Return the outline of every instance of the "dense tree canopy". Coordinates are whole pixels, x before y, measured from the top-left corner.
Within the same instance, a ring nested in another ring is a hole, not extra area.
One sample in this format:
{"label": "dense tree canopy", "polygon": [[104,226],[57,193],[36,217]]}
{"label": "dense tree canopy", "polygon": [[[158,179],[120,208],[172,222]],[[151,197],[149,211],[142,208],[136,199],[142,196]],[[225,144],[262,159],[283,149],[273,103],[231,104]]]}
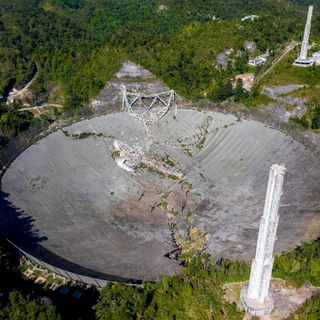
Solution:
{"label": "dense tree canopy", "polygon": [[243,318],[244,313],[238,310],[235,304],[228,304],[223,299],[223,291],[222,286],[224,282],[248,279],[249,272],[249,268],[247,264],[242,262],[232,262],[228,260],[221,260],[213,264],[209,263],[206,256],[201,256],[189,263],[182,273],[176,276],[166,277],[156,283],[147,283],[143,289],[114,284],[105,287],[101,292],[99,300],[95,307],[97,319],[117,319],[121,320],[130,319],[161,319],[165,320],[176,319],[197,319],[201,320],[210,319],[223,319],[234,320]]}
{"label": "dense tree canopy", "polygon": [[[110,284],[101,291],[99,300],[95,307],[97,319],[197,319],[243,319],[243,313],[237,309],[235,305],[226,303],[223,298],[223,285],[227,283],[248,280],[250,268],[249,263],[221,259],[214,263],[207,255],[202,255],[187,264],[185,269],[178,276],[165,277],[156,283],[146,283],[144,288],[129,287],[119,284]],[[307,243],[276,258],[274,263],[273,276],[281,278],[296,286],[300,286],[309,281],[315,286],[319,286],[320,239],[314,242]],[[308,301],[304,307],[296,313],[296,319],[316,319],[319,314],[319,296]]]}
{"label": "dense tree canopy", "polygon": [[306,282],[311,282],[315,286],[320,286],[320,239],[319,239],[312,243],[306,243],[301,246],[282,255],[277,257],[276,258],[274,263],[273,276],[285,279],[297,286],[301,286]]}
{"label": "dense tree canopy", "polygon": [[320,319],[320,295],[316,295],[311,298],[300,308],[290,316],[286,319],[289,320],[316,320]]}
{"label": "dense tree canopy", "polygon": [[34,294],[34,292],[30,293],[30,289],[25,280],[23,280],[19,271],[19,256],[13,251],[11,246],[6,243],[2,237],[0,237],[0,272],[1,276],[0,287],[0,320],[25,320],[29,319],[46,320],[60,320],[61,318],[57,312],[55,307],[49,303],[41,301],[41,297]]}
{"label": "dense tree canopy", "polygon": [[60,320],[61,318],[56,312],[55,306],[49,306],[45,307],[40,304],[40,302],[33,299],[25,298],[27,297],[17,291],[12,291],[9,295],[8,301],[6,305],[1,307],[0,314],[0,319],[7,320],[22,320],[26,319],[43,320]]}
{"label": "dense tree canopy", "polygon": [[[79,107],[95,96],[119,66],[121,61],[126,58],[134,59],[162,78],[174,89],[192,99],[197,99],[207,95],[217,99],[216,90],[222,90],[216,84],[221,83],[238,71],[242,71],[245,62],[236,59],[242,51],[244,40],[256,41],[258,51],[275,50],[290,39],[300,37],[306,13],[293,1],[272,1],[204,0],[198,1],[113,0],[108,1],[96,0],[79,1],[71,0],[0,0],[0,96],[13,86],[22,86],[33,74],[37,62],[40,75],[32,87],[41,101],[41,95],[57,89],[67,108]],[[216,67],[216,55],[230,48],[235,51],[229,59],[237,61],[235,68],[230,67],[225,70]],[[241,17],[248,14],[259,14],[259,20],[242,22]]]}
{"label": "dense tree canopy", "polygon": [[[79,0],[0,0],[0,96],[6,96],[13,87],[20,88],[36,75],[35,80],[31,86],[33,104],[42,104],[47,101],[62,104],[67,109],[79,108],[85,105],[99,92],[125,59],[132,59],[148,69],[163,80],[180,94],[192,100],[207,98],[217,102],[234,96],[236,101],[242,101],[247,98],[247,93],[237,88],[233,91],[230,81],[236,74],[248,72],[247,62],[250,55],[255,55],[269,49],[272,56],[292,39],[300,40],[305,20],[306,5],[296,1],[283,0],[279,1],[255,0],[246,1],[232,0],[202,0],[198,1],[148,0]],[[30,115],[7,115],[3,106],[1,112],[2,119],[0,125],[2,136],[6,133],[15,133],[24,128],[30,119]],[[311,38],[319,38],[320,22],[319,10],[315,10],[315,15]],[[257,47],[253,53],[245,49],[244,41],[253,41]],[[252,13],[258,15],[259,19],[242,21],[241,18]],[[227,53],[224,65],[219,65],[217,56]],[[317,110],[315,110],[315,119],[310,127],[318,127],[317,118]],[[14,116],[17,121],[8,122],[8,116]],[[315,78],[305,74],[306,81]]]}

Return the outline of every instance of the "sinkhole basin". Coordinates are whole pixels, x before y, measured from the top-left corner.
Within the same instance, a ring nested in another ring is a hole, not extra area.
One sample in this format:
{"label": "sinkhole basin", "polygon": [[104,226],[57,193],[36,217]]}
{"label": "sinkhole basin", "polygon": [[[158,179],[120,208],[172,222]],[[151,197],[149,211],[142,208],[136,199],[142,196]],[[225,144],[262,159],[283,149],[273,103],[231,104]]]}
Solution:
{"label": "sinkhole basin", "polygon": [[[233,116],[215,112],[190,109],[179,109],[177,115],[169,112],[151,128],[152,135],[147,137],[142,125],[126,112],[119,112],[78,122],[70,126],[52,133],[27,149],[13,161],[4,174],[1,181],[0,222],[1,232],[13,243],[30,255],[55,267],[84,276],[125,282],[134,280],[154,280],[163,275],[174,274],[181,269],[179,261],[168,258],[168,254],[176,249],[172,234],[172,225],[183,233],[193,224],[206,234],[207,252],[218,258],[250,259],[254,256],[259,224],[263,209],[270,166],[275,163],[284,164],[286,169],[275,252],[280,253],[308,240],[314,239],[319,236],[320,160],[301,144],[285,134],[256,121],[243,119],[239,121]],[[113,157],[115,139],[131,146],[139,146],[145,153],[146,158],[158,161],[164,154],[171,159],[171,164],[183,173],[183,180],[175,180],[143,167],[132,174],[119,167]],[[163,209],[164,193],[167,203],[179,214],[169,219]],[[103,137],[90,135],[81,140],[74,137],[84,132],[104,133]],[[186,181],[190,187],[188,193],[183,186]],[[190,212],[193,219],[186,218]]]}

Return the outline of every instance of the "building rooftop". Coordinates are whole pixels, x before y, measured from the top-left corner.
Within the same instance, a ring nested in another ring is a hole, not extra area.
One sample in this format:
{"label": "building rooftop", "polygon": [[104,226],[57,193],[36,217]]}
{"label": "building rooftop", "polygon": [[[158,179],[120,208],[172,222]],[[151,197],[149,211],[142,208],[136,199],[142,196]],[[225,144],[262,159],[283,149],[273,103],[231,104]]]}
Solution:
{"label": "building rooftop", "polygon": [[248,15],[250,16],[246,16],[241,19],[241,21],[245,21],[249,19],[252,21],[260,17],[257,15]]}

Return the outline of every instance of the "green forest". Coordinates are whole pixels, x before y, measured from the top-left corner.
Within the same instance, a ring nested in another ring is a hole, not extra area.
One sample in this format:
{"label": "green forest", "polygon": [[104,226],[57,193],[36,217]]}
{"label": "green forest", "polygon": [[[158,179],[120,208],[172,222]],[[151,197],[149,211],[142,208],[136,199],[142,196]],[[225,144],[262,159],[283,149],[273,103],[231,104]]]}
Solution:
{"label": "green forest", "polygon": [[[0,96],[6,96],[12,88],[20,89],[36,75],[35,80],[31,86],[33,104],[37,105],[47,102],[63,104],[64,110],[84,108],[98,93],[126,59],[135,61],[151,71],[179,94],[194,101],[205,98],[214,101],[220,101],[233,97],[235,101],[242,101],[253,106],[259,90],[253,90],[250,98],[240,83],[234,90],[230,81],[236,74],[248,72],[248,54],[244,45],[245,41],[253,41],[257,44],[254,54],[264,53],[268,49],[273,57],[292,40],[300,40],[304,26],[307,1],[281,0],[282,1],[251,0],[246,2],[235,0],[164,1],[154,0],[84,0],[80,1],[72,0],[0,0]],[[2,137],[15,134],[33,123],[28,115],[14,115],[16,121],[8,120],[13,111],[0,104],[0,122]],[[315,10],[311,40],[319,40],[320,30],[320,11]],[[227,50],[232,50],[226,66],[222,67],[217,63],[217,56]],[[258,15],[259,19],[242,21],[241,18],[252,13]],[[308,127],[316,128],[310,123]]]}
{"label": "green forest", "polygon": [[[136,319],[226,319],[230,320],[243,318],[244,313],[238,309],[235,304],[228,304],[224,298],[224,284],[228,283],[248,280],[250,271],[250,263],[225,259],[216,260],[206,254],[201,254],[185,265],[181,273],[175,276],[167,276],[156,282],[145,282],[142,287],[137,287],[120,284],[110,284],[103,288],[98,296],[95,295],[88,300],[86,306],[79,304],[73,306],[75,315],[80,316],[75,310],[82,312],[83,319],[115,320]],[[47,291],[42,291],[33,284],[22,278],[19,263],[19,257],[13,248],[0,238],[0,271],[6,281],[0,287],[0,319],[37,319],[46,320],[69,319],[70,314],[65,315],[66,309],[65,302],[53,298],[53,304],[44,305],[41,301],[41,297],[50,295]],[[274,264],[273,277],[283,279],[289,284],[298,287],[308,282],[315,286],[319,286],[320,262],[320,239],[313,242],[304,244],[282,255],[276,257]],[[320,301],[319,296],[315,296],[309,300],[288,319],[314,320],[319,319]]]}
{"label": "green forest", "polygon": [[[99,92],[124,59],[131,59],[148,68],[179,93],[188,98],[195,100],[205,96],[213,100],[222,100],[231,94],[228,90],[226,82],[234,74],[245,71],[247,67],[243,56],[238,54],[244,51],[244,41],[256,41],[258,52],[264,52],[268,47],[271,52],[275,52],[291,39],[300,39],[304,24],[305,12],[296,1],[249,1],[243,2],[234,0],[230,1],[213,0],[207,1],[158,1],[112,0],[108,1],[96,0],[77,1],[65,0],[31,0],[27,2],[22,0],[0,0],[0,96],[14,86],[19,88],[29,80],[37,70],[39,74],[32,88],[36,102],[46,101],[52,91],[58,90],[55,98],[63,101],[66,108],[78,108],[84,105]],[[227,49],[233,49],[235,63],[228,65],[226,69],[216,68],[215,64],[217,55]],[[240,18],[248,14],[256,14],[260,16],[258,20],[242,22]],[[317,36],[320,26],[318,14],[313,37]]]}

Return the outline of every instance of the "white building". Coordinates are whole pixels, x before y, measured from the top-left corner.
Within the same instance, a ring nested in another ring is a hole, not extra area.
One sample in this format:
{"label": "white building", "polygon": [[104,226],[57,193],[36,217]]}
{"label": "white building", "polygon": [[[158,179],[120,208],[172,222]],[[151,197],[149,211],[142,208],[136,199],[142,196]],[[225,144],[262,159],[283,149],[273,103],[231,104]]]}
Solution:
{"label": "white building", "polygon": [[264,64],[267,60],[269,56],[269,52],[267,50],[267,52],[261,55],[254,58],[250,58],[249,61],[249,65],[255,66],[259,66]]}

